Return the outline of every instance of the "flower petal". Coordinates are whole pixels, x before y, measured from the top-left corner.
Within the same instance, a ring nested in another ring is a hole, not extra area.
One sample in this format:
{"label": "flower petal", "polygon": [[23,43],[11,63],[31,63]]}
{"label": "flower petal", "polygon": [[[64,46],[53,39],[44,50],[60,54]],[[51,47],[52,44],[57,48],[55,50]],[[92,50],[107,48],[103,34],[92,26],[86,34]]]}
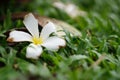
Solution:
{"label": "flower petal", "polygon": [[29,34],[25,32],[21,31],[11,31],[7,40],[9,42],[17,42],[26,41],[30,41],[31,43],[32,39],[32,36]]}
{"label": "flower petal", "polygon": [[28,30],[32,35],[32,36],[39,37],[38,23],[37,19],[35,19],[35,17],[31,14],[33,13],[28,13],[30,14],[26,15],[23,21],[24,24]]}
{"label": "flower petal", "polygon": [[43,28],[41,32],[40,37],[42,37],[44,41],[45,40],[49,37],[49,36],[51,33],[56,32],[56,28],[54,24],[52,22],[48,22]]}
{"label": "flower petal", "polygon": [[61,38],[54,36],[52,37],[50,37],[41,45],[47,48],[49,50],[55,50],[55,51],[59,49],[61,47],[65,46],[66,44],[65,40]]}
{"label": "flower petal", "polygon": [[38,59],[39,55],[40,56],[42,52],[42,47],[39,45],[30,44],[27,48],[26,52],[26,56],[27,58]]}

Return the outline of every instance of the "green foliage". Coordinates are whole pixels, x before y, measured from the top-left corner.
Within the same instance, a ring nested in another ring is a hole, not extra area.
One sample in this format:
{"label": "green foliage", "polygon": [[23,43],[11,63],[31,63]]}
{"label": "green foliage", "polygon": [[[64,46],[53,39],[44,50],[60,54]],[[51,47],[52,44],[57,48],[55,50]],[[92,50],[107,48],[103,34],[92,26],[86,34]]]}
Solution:
{"label": "green foliage", "polygon": [[[13,0],[12,1],[8,6],[7,9],[2,8],[0,12],[0,14],[4,14],[7,16],[6,17],[3,22],[0,22],[0,76],[0,80],[102,80],[119,80],[120,78],[120,24],[120,9],[119,11],[120,0],[95,0],[91,1],[87,0],[72,0],[74,1],[66,0],[61,0],[64,2],[68,2],[66,1],[72,2],[78,6],[82,9],[86,11],[87,15],[88,16],[77,16],[79,17],[73,19],[63,11],[60,10],[55,8],[52,4],[53,2],[49,0],[36,0],[31,3],[25,5],[25,4],[21,6],[15,7],[15,5],[9,5],[11,4],[15,4]],[[6,36],[3,34],[8,30],[16,28],[20,28],[23,24],[21,20],[12,21],[11,16],[12,12],[23,12],[24,10],[29,11],[35,12],[45,16],[51,17],[65,21],[74,26],[79,30],[81,31],[82,35],[82,37],[77,37],[71,36],[69,32],[65,31],[66,33],[65,39],[66,41],[66,47],[62,48],[57,52],[50,52],[52,51],[44,50],[44,51],[38,60],[36,60],[26,59],[25,54],[26,44],[28,43],[20,43],[12,47],[7,45],[9,44],[6,41]]]}

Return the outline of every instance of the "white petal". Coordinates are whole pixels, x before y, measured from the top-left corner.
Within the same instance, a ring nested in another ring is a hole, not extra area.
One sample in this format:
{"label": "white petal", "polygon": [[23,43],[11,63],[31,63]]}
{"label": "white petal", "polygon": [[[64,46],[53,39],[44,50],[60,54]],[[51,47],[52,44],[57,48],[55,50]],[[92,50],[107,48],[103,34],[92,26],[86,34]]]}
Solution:
{"label": "white petal", "polygon": [[9,36],[7,40],[7,41],[12,42],[17,42],[26,41],[30,41],[31,43],[32,39],[32,36],[29,34],[25,32],[21,31],[13,31],[11,32],[10,32]]}
{"label": "white petal", "polygon": [[65,40],[61,38],[54,36],[55,37],[50,37],[41,45],[47,48],[48,50],[52,50],[55,51],[59,49],[61,47],[65,46],[66,44]]}
{"label": "white petal", "polygon": [[48,38],[51,33],[56,32],[56,28],[54,24],[52,22],[48,22],[43,28],[41,32],[40,37],[44,38],[42,39],[44,40]]}
{"label": "white petal", "polygon": [[33,36],[39,37],[38,23],[37,19],[35,19],[35,17],[31,14],[33,13],[28,13],[30,14],[26,15],[23,21],[24,24],[28,30],[32,35]]}
{"label": "white petal", "polygon": [[27,58],[38,59],[42,52],[42,47],[39,45],[30,44],[27,48],[26,52],[26,56]]}

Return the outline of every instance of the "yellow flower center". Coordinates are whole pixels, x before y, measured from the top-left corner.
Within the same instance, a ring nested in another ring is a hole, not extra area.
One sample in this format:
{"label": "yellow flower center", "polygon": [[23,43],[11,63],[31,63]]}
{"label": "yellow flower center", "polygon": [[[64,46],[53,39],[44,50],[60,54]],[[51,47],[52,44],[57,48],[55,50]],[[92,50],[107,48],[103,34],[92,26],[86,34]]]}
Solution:
{"label": "yellow flower center", "polygon": [[35,37],[34,36],[32,40],[35,45],[38,45],[43,43],[43,39],[41,37],[39,38]]}

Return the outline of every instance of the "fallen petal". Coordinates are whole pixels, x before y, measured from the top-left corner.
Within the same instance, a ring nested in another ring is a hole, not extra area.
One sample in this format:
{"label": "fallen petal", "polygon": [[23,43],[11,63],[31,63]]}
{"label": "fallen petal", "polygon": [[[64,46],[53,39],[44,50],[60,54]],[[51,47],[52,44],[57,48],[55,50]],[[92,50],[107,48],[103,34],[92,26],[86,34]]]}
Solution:
{"label": "fallen petal", "polygon": [[45,40],[49,37],[49,36],[51,33],[56,32],[56,28],[54,24],[52,22],[48,22],[43,28],[41,32],[40,37],[42,37],[44,41]]}
{"label": "fallen petal", "polygon": [[26,52],[26,56],[27,58],[38,59],[42,52],[42,47],[38,45],[30,44],[27,48]]}
{"label": "fallen petal", "polygon": [[29,34],[25,32],[21,31],[11,31],[8,38],[7,39],[8,42],[18,42],[27,41],[31,42],[32,40],[32,36]]}
{"label": "fallen petal", "polygon": [[66,44],[65,40],[61,38],[54,36],[55,37],[50,37],[41,45],[47,48],[49,50],[55,51],[59,49],[60,47],[64,47]]}
{"label": "fallen petal", "polygon": [[28,30],[32,35],[33,36],[39,37],[38,23],[38,20],[31,14],[33,13],[28,13],[30,14],[26,15],[23,22],[24,24]]}

